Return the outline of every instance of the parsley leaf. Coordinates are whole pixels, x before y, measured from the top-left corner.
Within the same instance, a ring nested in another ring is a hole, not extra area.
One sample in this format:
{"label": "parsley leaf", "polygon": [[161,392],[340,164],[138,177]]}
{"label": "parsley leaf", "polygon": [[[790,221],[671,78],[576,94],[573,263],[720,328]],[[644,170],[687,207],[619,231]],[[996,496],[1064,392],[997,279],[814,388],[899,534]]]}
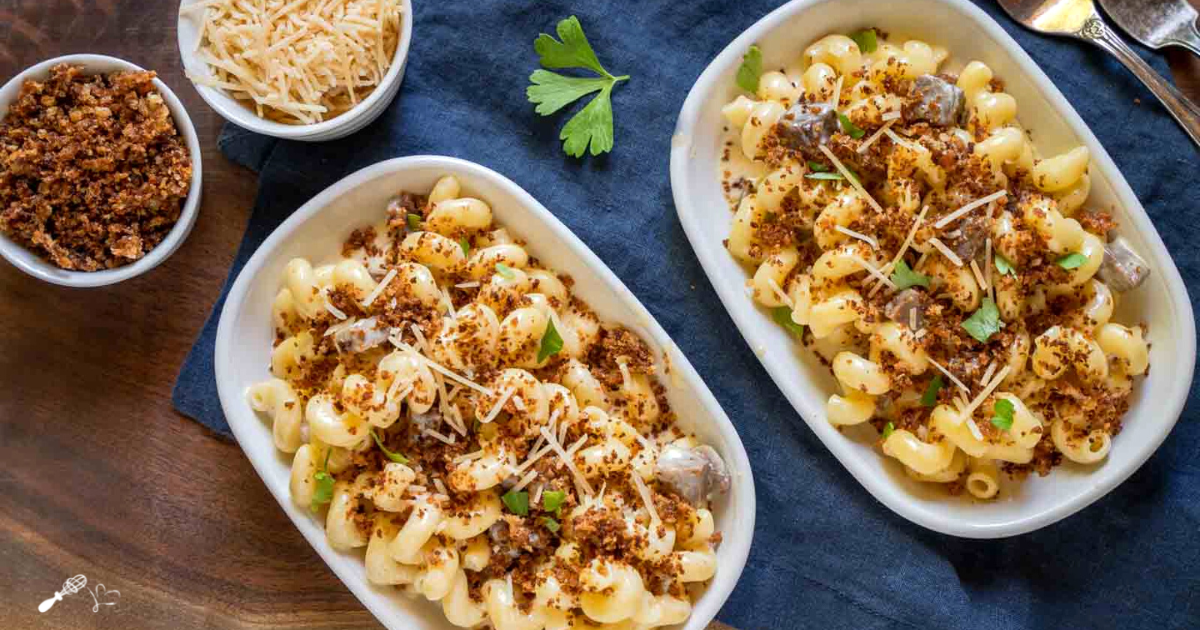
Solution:
{"label": "parsley leaf", "polygon": [[522,516],[527,516],[529,512],[529,497],[528,492],[524,491],[516,492],[510,491],[502,496],[502,501],[507,508],[513,513]]}
{"label": "parsley leaf", "polygon": [[854,33],[849,36],[858,46],[861,52],[866,53],[874,52],[877,48],[877,36],[875,30],[873,29],[865,29]]}
{"label": "parsley leaf", "polygon": [[894,422],[888,421],[884,427],[882,434],[882,437],[885,441],[894,431],[895,429]]}
{"label": "parsley leaf", "polygon": [[838,115],[842,130],[854,139],[860,139],[865,135],[865,131],[854,124],[846,115],[839,112]]}
{"label": "parsley leaf", "polygon": [[1087,257],[1080,253],[1075,252],[1066,255],[1058,259],[1057,263],[1061,268],[1069,270],[1078,268],[1088,261]]}
{"label": "parsley leaf", "polygon": [[562,338],[554,326],[553,319],[549,319],[544,333],[541,340],[537,358],[539,364],[551,356],[555,355],[562,350],[564,343]]}
{"label": "parsley leaf", "polygon": [[787,306],[781,306],[771,309],[773,320],[795,335],[802,335],[804,329],[803,325],[798,324],[792,320],[792,309]]}
{"label": "parsley leaf", "polygon": [[402,454],[390,451],[385,447],[376,432],[372,429],[370,433],[378,447],[389,460],[403,464],[408,464],[409,460],[404,456]]}
{"label": "parsley leaf", "polygon": [[1011,261],[1006,258],[1002,254],[996,253],[994,257],[995,268],[1003,275],[1016,275],[1016,271]]}
{"label": "parsley leaf", "polygon": [[411,231],[418,231],[421,229],[422,215],[411,213],[406,214],[406,222],[407,228]]}
{"label": "parsley leaf", "polygon": [[751,45],[747,52],[743,57],[743,61],[736,74],[736,83],[743,89],[749,92],[756,93],[763,66],[761,49],[756,45]]}
{"label": "parsley leaf", "polygon": [[469,255],[471,248],[468,239],[464,237],[465,238],[460,239],[458,243],[463,252],[464,256]]}
{"label": "parsley leaf", "polygon": [[566,495],[564,491],[544,491],[542,495],[542,502],[543,510],[549,512],[554,512],[556,516],[561,517],[561,509],[565,501]]}
{"label": "parsley leaf", "polygon": [[805,175],[805,178],[821,180],[842,180],[846,179],[839,173],[823,172],[810,172]]}
{"label": "parsley leaf", "polygon": [[542,521],[545,526],[549,530],[553,533],[556,533],[560,530],[561,526],[558,521],[552,518],[548,517],[543,517]]}
{"label": "parsley leaf", "polygon": [[936,406],[938,393],[945,383],[941,375],[936,375],[931,381],[922,396],[920,401],[923,407],[931,408]]}
{"label": "parsley leaf", "polygon": [[981,307],[977,310],[960,325],[974,338],[981,343],[986,343],[991,336],[999,331],[1002,325],[997,307],[992,298],[987,297],[983,299]]}
{"label": "parsley leaf", "polygon": [[505,279],[512,280],[515,276],[514,272],[512,268],[503,263],[497,263],[495,266],[496,273]]}
{"label": "parsley leaf", "polygon": [[326,455],[321,467],[314,475],[315,486],[310,505],[310,510],[314,513],[318,511],[322,505],[331,502],[333,494],[335,482],[333,476],[328,473],[328,461],[333,447],[326,447]]}
{"label": "parsley leaf", "polygon": [[928,288],[930,283],[930,277],[912,270],[905,261],[899,260],[890,278],[890,279],[896,286],[897,290],[902,290],[914,286],[920,286]]}
{"label": "parsley leaf", "polygon": [[810,171],[815,172],[827,172],[830,170],[829,167],[821,163],[813,161],[807,161],[807,165]]}
{"label": "parsley leaf", "polygon": [[1013,424],[1015,407],[1013,403],[1006,399],[999,399],[995,402],[993,410],[995,415],[991,419],[991,423],[998,428],[1005,431],[1009,430]]}
{"label": "parsley leaf", "polygon": [[540,34],[533,44],[543,68],[582,68],[594,71],[600,77],[572,77],[541,69],[535,70],[530,76],[530,86],[526,89],[527,100],[537,105],[535,112],[544,116],[551,115],[571,103],[592,93],[599,92],[584,108],[567,121],[559,135],[565,153],[578,158],[588,151],[594,156],[611,150],[613,146],[613,113],[611,99],[612,90],[618,82],[628,80],[628,75],[614,76],[603,67],[585,35],[578,19],[572,16],[559,22],[556,30],[559,40],[546,33]]}

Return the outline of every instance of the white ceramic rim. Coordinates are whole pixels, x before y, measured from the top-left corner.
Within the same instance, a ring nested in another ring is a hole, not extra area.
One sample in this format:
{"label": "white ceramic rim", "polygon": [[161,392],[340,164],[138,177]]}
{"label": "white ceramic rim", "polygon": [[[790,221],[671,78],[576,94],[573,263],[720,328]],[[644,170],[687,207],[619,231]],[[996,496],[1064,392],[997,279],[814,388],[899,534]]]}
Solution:
{"label": "white ceramic rim", "polygon": [[[122,267],[91,272],[69,271],[57,267],[0,233],[0,255],[26,274],[56,285],[83,288],[97,287],[114,284],[142,274],[156,267],[177,250],[190,233],[198,215],[202,190],[202,159],[199,141],[192,122],[183,105],[169,87],[157,77],[153,82],[167,104],[177,128],[187,145],[193,169],[189,192],[181,210],[179,219],[165,238],[141,259]],[[116,57],[91,54],[72,54],[49,59],[30,67],[14,77],[0,89],[0,121],[6,116],[9,107],[19,93],[20,87],[26,79],[47,77],[51,68],[62,63],[84,66],[89,73],[107,73],[117,71],[144,71],[140,66]]]}
{"label": "white ceramic rim", "polygon": [[[397,93],[402,80],[412,36],[413,13],[411,0],[401,0],[401,29],[398,42],[389,68],[382,81],[365,99],[349,110],[332,119],[308,125],[289,125],[260,118],[250,109],[221,90],[191,82],[206,103],[228,121],[248,130],[274,137],[302,141],[326,141],[343,137],[361,129],[384,112]],[[183,21],[192,19],[184,15],[184,7],[204,0],[181,0],[177,28],[177,43],[185,71],[207,72],[207,65],[196,59],[192,46],[185,44]]]}
{"label": "white ceramic rim", "polygon": [[[215,343],[214,366],[221,406],[240,445],[251,439],[250,427],[269,432],[249,407],[229,368],[231,347],[237,343],[237,332],[228,322],[236,321],[250,287],[277,246],[288,239],[294,231],[336,199],[363,183],[404,168],[435,168],[443,172],[483,180],[504,189],[540,219],[611,290],[618,295],[659,348],[672,348],[671,370],[689,383],[716,424],[716,429],[728,445],[732,468],[746,474],[733,476],[733,490],[742,502],[737,513],[742,520],[740,531],[723,531],[722,552],[731,549],[683,628],[690,630],[701,630],[709,624],[730,596],[744,569],[752,543],[756,513],[756,496],[749,458],[733,424],[700,376],[653,316],[600,258],[533,196],[508,178],[482,165],[453,157],[424,155],[396,158],[374,164],[347,176],[312,198],[289,217],[260,245],[241,271],[231,288],[221,313]],[[266,484],[301,533],[339,578],[378,619],[387,620],[395,613],[377,600],[368,584],[339,569],[335,559],[339,554],[329,546],[321,527],[301,527],[290,511],[291,499]],[[278,464],[274,460],[258,459],[245,452],[257,474],[265,480],[268,475],[267,466]]]}
{"label": "white ceramic rim", "polygon": [[[965,538],[1003,538],[1037,530],[1082,510],[1128,479],[1156,451],[1180,417],[1192,379],[1196,352],[1196,335],[1193,314],[1186,287],[1157,230],[1115,163],[1064,96],[1027,53],[989,15],[967,0],[935,0],[966,14],[1003,47],[1024,72],[1038,84],[1044,96],[1064,117],[1074,132],[1092,151],[1092,166],[1104,171],[1132,220],[1134,229],[1145,236],[1160,259],[1170,263],[1167,267],[1155,270],[1167,283],[1172,302],[1165,306],[1172,309],[1183,333],[1177,341],[1186,366],[1179,370],[1169,397],[1156,412],[1170,418],[1150,440],[1120,446],[1133,452],[1124,470],[1081,494],[1052,508],[1001,524],[983,525],[956,521],[922,506],[895,484],[875,481],[861,457],[843,441],[826,439],[816,424],[825,422],[823,402],[812,400],[790,390],[762,356],[758,358],[787,399],[835,457],[880,502],[904,518],[932,530]],[[700,112],[708,95],[714,92],[723,75],[740,64],[743,53],[767,33],[781,27],[801,13],[835,0],[793,0],[763,17],[726,46],[700,75],[681,108],[671,148],[671,183],[677,215],[711,283],[717,274],[719,256],[727,255],[723,249],[708,246],[699,227],[687,170],[695,129],[702,122]],[[739,307],[746,299],[742,287],[723,287],[714,282],[715,290],[746,342],[753,347],[748,332],[760,326]]]}

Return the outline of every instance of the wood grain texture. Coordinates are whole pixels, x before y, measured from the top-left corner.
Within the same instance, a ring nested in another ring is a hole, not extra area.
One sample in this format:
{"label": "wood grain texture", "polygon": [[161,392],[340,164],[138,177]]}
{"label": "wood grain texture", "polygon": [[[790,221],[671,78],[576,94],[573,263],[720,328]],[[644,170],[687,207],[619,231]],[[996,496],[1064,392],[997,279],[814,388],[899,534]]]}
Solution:
{"label": "wood grain texture", "polygon": [[[204,202],[195,229],[183,247],[155,271],[113,287],[76,291],[44,284],[0,263],[0,370],[6,392],[0,399],[0,592],[8,595],[0,612],[0,628],[175,628],[180,629],[287,628],[340,629],[381,627],[312,552],[258,479],[238,448],[172,411],[169,394],[179,366],[217,296],[254,201],[255,177],[224,159],[215,148],[221,119],[204,104],[182,73],[175,42],[177,0],[0,0],[0,80],[46,58],[73,52],[108,53],[156,70],[188,108],[204,147]],[[35,607],[78,573],[121,592],[119,607],[93,613],[90,594],[73,594],[42,616]],[[1200,62],[1182,51],[1170,55],[1179,84],[1194,97],[1200,96]]]}

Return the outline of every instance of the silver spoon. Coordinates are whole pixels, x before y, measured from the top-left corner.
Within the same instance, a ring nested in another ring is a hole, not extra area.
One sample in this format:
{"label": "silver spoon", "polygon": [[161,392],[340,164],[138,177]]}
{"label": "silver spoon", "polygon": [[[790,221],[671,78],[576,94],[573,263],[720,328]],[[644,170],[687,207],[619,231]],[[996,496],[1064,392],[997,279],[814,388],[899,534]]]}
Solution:
{"label": "silver spoon", "polygon": [[1195,24],[1199,13],[1185,0],[1100,0],[1101,6],[1117,25],[1136,40],[1148,47],[1158,49],[1172,45],[1180,46],[1188,49],[1195,54],[1200,55],[1200,32]]}
{"label": "silver spoon", "polygon": [[1155,71],[1124,43],[1100,17],[1091,0],[998,0],[1001,7],[1014,19],[1029,29],[1048,34],[1068,36],[1089,42],[1113,55],[1147,86],[1159,99],[1197,145],[1200,146],[1200,109]]}

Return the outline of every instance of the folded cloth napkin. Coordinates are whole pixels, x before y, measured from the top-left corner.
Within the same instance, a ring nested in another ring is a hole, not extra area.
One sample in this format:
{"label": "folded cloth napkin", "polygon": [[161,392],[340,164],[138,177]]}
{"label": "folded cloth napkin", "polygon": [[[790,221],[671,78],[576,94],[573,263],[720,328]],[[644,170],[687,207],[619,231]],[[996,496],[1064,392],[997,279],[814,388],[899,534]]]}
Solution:
{"label": "folded cloth napkin", "polygon": [[[643,1],[635,3],[565,2],[417,2],[413,42],[404,86],[388,112],[369,128],[343,141],[313,144],[274,141],[228,125],[219,143],[226,156],[262,173],[256,208],[225,288],[268,233],[307,199],[345,175],[382,159],[414,154],[446,154],[476,161],[507,175],[545,204],[585,241],[644,302],[695,365],[733,420],[748,451],[757,483],[758,513],[753,550],[739,585],[718,618],[743,630],[870,628],[1200,628],[1200,420],[1195,387],[1184,415],[1159,451],[1129,481],[1083,512],[1033,534],[1000,541],[961,540],[934,533],[906,521],[878,503],[835,460],[781,395],[735,329],[693,254],[675,215],[668,174],[668,153],[676,115],[694,79],[728,42],[779,3],[766,0]],[[980,2],[1045,69],[1111,152],[1152,217],[1189,284],[1200,282],[1200,254],[1194,241],[1192,184],[1200,168],[1199,154],[1152,96],[1125,70],[1087,46],[1022,31],[990,2]],[[633,77],[614,92],[616,149],[609,155],[581,160],[563,157],[556,135],[565,118],[539,118],[524,96],[529,74],[538,64],[531,41],[570,14],[577,14],[608,70]],[[183,368],[174,393],[175,407],[219,433],[228,434],[214,383],[213,343],[222,296]],[[1142,53],[1162,73],[1168,72],[1161,58]]]}

